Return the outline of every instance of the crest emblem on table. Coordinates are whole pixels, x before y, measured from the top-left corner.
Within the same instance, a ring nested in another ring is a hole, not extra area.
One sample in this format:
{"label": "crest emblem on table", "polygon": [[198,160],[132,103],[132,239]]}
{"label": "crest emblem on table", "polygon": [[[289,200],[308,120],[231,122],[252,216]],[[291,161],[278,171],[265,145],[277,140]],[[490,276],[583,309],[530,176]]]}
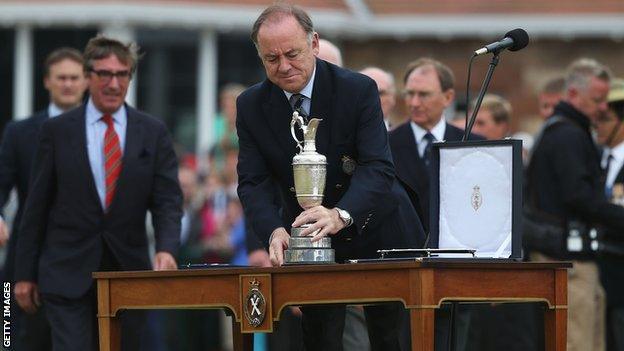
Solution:
{"label": "crest emblem on table", "polygon": [[481,207],[483,199],[480,191],[480,187],[476,184],[473,188],[473,191],[471,199],[471,203],[474,210],[476,211]]}
{"label": "crest emblem on table", "polygon": [[264,320],[266,312],[266,302],[265,298],[260,290],[260,282],[254,278],[254,279],[249,282],[249,291],[245,299],[244,304],[244,314],[248,321],[251,326],[256,327],[260,326]]}

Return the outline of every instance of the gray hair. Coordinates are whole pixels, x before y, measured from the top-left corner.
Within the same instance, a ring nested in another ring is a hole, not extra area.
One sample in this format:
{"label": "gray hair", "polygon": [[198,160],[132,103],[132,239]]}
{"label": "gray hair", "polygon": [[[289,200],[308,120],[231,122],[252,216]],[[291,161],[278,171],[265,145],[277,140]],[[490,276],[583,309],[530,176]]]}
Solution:
{"label": "gray hair", "polygon": [[267,21],[278,22],[282,20],[283,18],[291,16],[295,18],[306,34],[309,45],[311,44],[314,33],[314,29],[312,21],[309,15],[301,8],[297,6],[289,4],[275,4],[265,9],[256,20],[253,25],[251,34],[251,38],[257,49],[258,47],[258,33],[261,26]]}
{"label": "gray hair", "polygon": [[606,66],[591,58],[580,58],[571,63],[568,67],[565,80],[565,87],[566,91],[573,87],[580,90],[586,90],[589,86],[591,78],[597,78],[610,83],[611,77],[611,72]]}

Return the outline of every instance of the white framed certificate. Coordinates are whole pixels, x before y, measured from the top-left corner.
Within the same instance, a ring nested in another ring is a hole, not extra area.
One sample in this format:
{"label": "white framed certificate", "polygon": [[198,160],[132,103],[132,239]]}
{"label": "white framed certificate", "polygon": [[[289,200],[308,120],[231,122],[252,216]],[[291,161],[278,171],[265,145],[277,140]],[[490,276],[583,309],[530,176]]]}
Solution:
{"label": "white framed certificate", "polygon": [[522,161],[520,140],[501,140],[499,141],[478,141],[439,143],[433,144],[433,171],[430,197],[431,201],[430,236],[431,247],[443,249],[474,249],[476,258],[521,258]]}

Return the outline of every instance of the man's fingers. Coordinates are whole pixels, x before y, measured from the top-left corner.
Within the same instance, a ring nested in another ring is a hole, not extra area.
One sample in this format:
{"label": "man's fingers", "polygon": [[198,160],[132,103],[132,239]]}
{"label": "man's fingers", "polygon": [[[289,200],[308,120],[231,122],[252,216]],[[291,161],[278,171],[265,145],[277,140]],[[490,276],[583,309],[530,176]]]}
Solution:
{"label": "man's fingers", "polygon": [[32,300],[30,295],[28,295],[24,296],[23,294],[17,295],[16,293],[16,299],[18,303],[19,306],[27,313],[31,314],[35,312],[36,310],[35,306]]}

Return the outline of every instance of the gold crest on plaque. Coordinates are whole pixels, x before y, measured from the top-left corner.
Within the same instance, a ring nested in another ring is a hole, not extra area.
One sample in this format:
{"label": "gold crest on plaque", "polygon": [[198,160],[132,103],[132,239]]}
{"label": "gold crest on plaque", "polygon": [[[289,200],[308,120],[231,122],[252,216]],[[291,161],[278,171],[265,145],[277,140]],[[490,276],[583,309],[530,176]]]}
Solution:
{"label": "gold crest on plaque", "polygon": [[244,304],[244,313],[250,325],[254,327],[257,327],[261,325],[265,317],[266,307],[266,302],[265,298],[259,289],[260,284],[261,283],[254,278],[253,280],[249,282],[250,286],[249,291],[245,299]]}
{"label": "gold crest on plaque", "polygon": [[473,191],[471,199],[471,203],[474,210],[476,211],[481,207],[483,199],[480,191],[480,187],[476,184],[473,188]]}

